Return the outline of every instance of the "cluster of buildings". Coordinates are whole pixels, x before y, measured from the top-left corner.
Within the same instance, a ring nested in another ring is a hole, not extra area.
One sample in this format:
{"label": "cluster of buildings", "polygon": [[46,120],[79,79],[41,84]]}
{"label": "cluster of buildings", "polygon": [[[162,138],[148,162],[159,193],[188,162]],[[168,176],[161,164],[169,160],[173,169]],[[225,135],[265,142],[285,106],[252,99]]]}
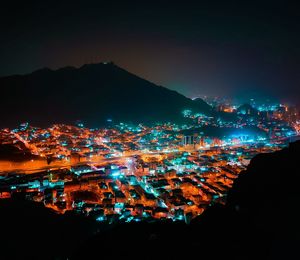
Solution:
{"label": "cluster of buildings", "polygon": [[113,160],[103,161],[99,163],[81,163],[67,167],[60,167],[56,169],[50,169],[30,174],[17,174],[9,173],[1,176],[0,184],[0,198],[21,197],[42,203],[46,206],[60,213],[71,211],[108,223],[138,221],[153,221],[159,219],[165,219],[180,220],[188,222],[194,217],[202,213],[206,207],[215,202],[224,203],[228,189],[232,186],[234,180],[256,153],[275,151],[279,146],[253,145],[244,146],[219,148],[187,152],[182,151],[169,153],[146,154],[122,157]]}
{"label": "cluster of buildings", "polygon": [[263,139],[271,140],[277,138],[285,138],[299,135],[300,117],[300,113],[298,107],[279,104],[274,105],[256,105],[254,101],[249,104],[244,104],[239,106],[231,104],[222,100],[218,101],[215,99],[213,103],[216,114],[213,116],[207,116],[188,110],[183,111],[183,116],[190,119],[191,121],[201,129],[210,127],[214,127],[219,129],[234,130],[240,130],[240,134],[235,133],[238,131],[225,131],[222,136],[214,135],[219,137],[218,139],[222,142],[230,142],[234,139],[242,137],[248,136],[250,140],[259,141]]}
{"label": "cluster of buildings", "polygon": [[208,116],[188,110],[183,111],[183,116],[186,120],[186,124],[178,125],[168,123],[148,126],[142,124],[136,125],[121,123],[104,128],[92,129],[79,124],[75,126],[60,124],[47,128],[33,127],[26,123],[15,129],[1,129],[0,134],[1,145],[12,146],[22,151],[26,151],[35,156],[30,162],[20,163],[17,168],[12,162],[7,169],[5,164],[0,164],[0,198],[20,197],[39,202],[60,213],[71,211],[107,223],[165,219],[179,220],[188,222],[194,217],[200,214],[212,203],[225,203],[227,191],[255,154],[274,151],[286,145],[290,138],[299,134],[299,117],[297,111],[284,106],[257,109],[250,105],[244,105],[237,108],[218,108],[223,112],[213,116]]}

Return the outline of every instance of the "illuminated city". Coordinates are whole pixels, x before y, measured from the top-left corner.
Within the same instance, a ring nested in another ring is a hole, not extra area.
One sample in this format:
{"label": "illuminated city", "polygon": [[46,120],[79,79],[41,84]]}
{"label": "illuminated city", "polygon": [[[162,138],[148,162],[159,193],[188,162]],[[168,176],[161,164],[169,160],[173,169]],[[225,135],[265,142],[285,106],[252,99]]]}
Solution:
{"label": "illuminated city", "polygon": [[182,111],[182,116],[186,119],[186,124],[180,125],[168,123],[149,126],[141,124],[135,125],[123,123],[114,124],[109,118],[107,127],[94,129],[84,127],[84,123],[79,123],[75,126],[59,124],[46,128],[38,128],[25,123],[14,129],[2,129],[1,134],[2,144],[12,146],[29,154],[30,158],[25,161],[1,161],[1,199],[22,194],[28,199],[39,202],[59,213],[71,210],[100,221],[111,223],[115,221],[127,222],[144,220],[149,221],[164,219],[181,220],[187,222],[199,215],[212,203],[226,203],[226,194],[239,174],[256,154],[273,152],[286,146],[292,138],[297,138],[300,124],[298,111],[294,108],[278,104],[268,107],[262,106],[255,108],[249,105],[242,105],[237,108],[227,105],[219,104],[214,108],[220,111],[235,116],[235,121],[223,120],[187,110]]}
{"label": "illuminated city", "polygon": [[257,260],[281,260],[300,259],[300,213],[298,209],[300,198],[300,27],[299,4],[295,1],[98,1],[1,1],[0,25],[0,260],[126,260]]}

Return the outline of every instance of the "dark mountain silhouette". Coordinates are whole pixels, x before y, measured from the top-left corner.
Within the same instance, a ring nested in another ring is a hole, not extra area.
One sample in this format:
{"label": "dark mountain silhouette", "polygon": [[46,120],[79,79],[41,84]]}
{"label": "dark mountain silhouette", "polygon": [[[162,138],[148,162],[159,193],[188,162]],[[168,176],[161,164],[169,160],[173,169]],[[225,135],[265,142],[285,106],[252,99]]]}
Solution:
{"label": "dark mountain silhouette", "polygon": [[300,141],[292,142],[289,147],[275,153],[258,155],[252,160],[246,171],[239,176],[228,195],[228,203],[226,207],[232,215],[235,215],[235,223],[233,223],[233,231],[232,236],[240,237],[241,241],[238,244],[240,251],[247,252],[249,256],[247,259],[257,258],[259,256],[264,259],[300,259],[300,253],[299,249],[300,239],[300,215],[298,207],[300,199],[300,191],[299,187],[300,181],[299,161],[300,157]]}
{"label": "dark mountain silhouette", "polygon": [[67,67],[56,70],[45,68],[26,75],[18,75],[0,78],[0,85],[2,97],[0,108],[2,112],[0,118],[1,126],[15,125],[26,120],[39,126],[53,123],[73,123],[77,120],[81,120],[91,126],[99,126],[108,119],[112,119],[116,121],[147,122],[168,121],[177,121],[182,119],[182,109],[189,109],[207,114],[211,114],[211,107],[202,100],[193,101],[176,92],[154,84],[130,73],[112,63],[86,64],[79,68]]}
{"label": "dark mountain silhouette", "polygon": [[[300,216],[298,208],[300,197],[299,182],[300,178],[299,167],[300,141],[290,144],[289,148],[271,154],[260,154],[253,159],[246,171],[242,172],[228,195],[228,200],[226,206],[216,205],[209,208],[200,216],[187,225],[181,222],[164,221],[152,223],[133,223],[101,226],[97,223],[70,214],[58,216],[36,203],[14,200],[0,201],[0,220],[2,224],[0,259],[27,259],[67,259],[99,259],[108,258],[113,259],[241,259],[299,259],[300,227]],[[91,230],[98,231],[95,236]],[[7,252],[10,257],[5,257]]]}

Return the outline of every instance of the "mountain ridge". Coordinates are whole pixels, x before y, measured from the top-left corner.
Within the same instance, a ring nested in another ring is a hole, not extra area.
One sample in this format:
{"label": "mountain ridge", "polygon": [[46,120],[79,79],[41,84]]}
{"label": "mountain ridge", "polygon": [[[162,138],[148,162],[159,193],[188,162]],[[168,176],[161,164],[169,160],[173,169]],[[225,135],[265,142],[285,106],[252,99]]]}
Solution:
{"label": "mountain ridge", "polygon": [[0,86],[2,91],[6,98],[0,105],[8,113],[0,116],[1,124],[15,124],[25,121],[32,121],[41,125],[60,122],[69,123],[81,120],[85,122],[89,125],[96,125],[110,118],[116,121],[149,122],[164,121],[178,121],[182,120],[181,110],[186,109],[190,109],[207,114],[211,114],[212,110],[210,106],[202,100],[193,101],[177,92],[155,84],[123,69],[112,63],[99,63],[95,64],[86,64],[78,68],[69,66],[54,70],[48,68],[44,68],[25,75],[13,75],[0,78]]}

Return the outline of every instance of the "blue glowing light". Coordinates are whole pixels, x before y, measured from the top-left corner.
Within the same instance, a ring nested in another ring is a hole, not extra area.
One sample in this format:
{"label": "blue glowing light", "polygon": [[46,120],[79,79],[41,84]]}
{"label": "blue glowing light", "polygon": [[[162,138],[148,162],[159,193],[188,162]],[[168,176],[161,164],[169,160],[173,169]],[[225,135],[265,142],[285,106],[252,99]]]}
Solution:
{"label": "blue glowing light", "polygon": [[96,220],[102,222],[100,221],[104,221],[106,219],[102,216],[101,216],[96,219]]}

